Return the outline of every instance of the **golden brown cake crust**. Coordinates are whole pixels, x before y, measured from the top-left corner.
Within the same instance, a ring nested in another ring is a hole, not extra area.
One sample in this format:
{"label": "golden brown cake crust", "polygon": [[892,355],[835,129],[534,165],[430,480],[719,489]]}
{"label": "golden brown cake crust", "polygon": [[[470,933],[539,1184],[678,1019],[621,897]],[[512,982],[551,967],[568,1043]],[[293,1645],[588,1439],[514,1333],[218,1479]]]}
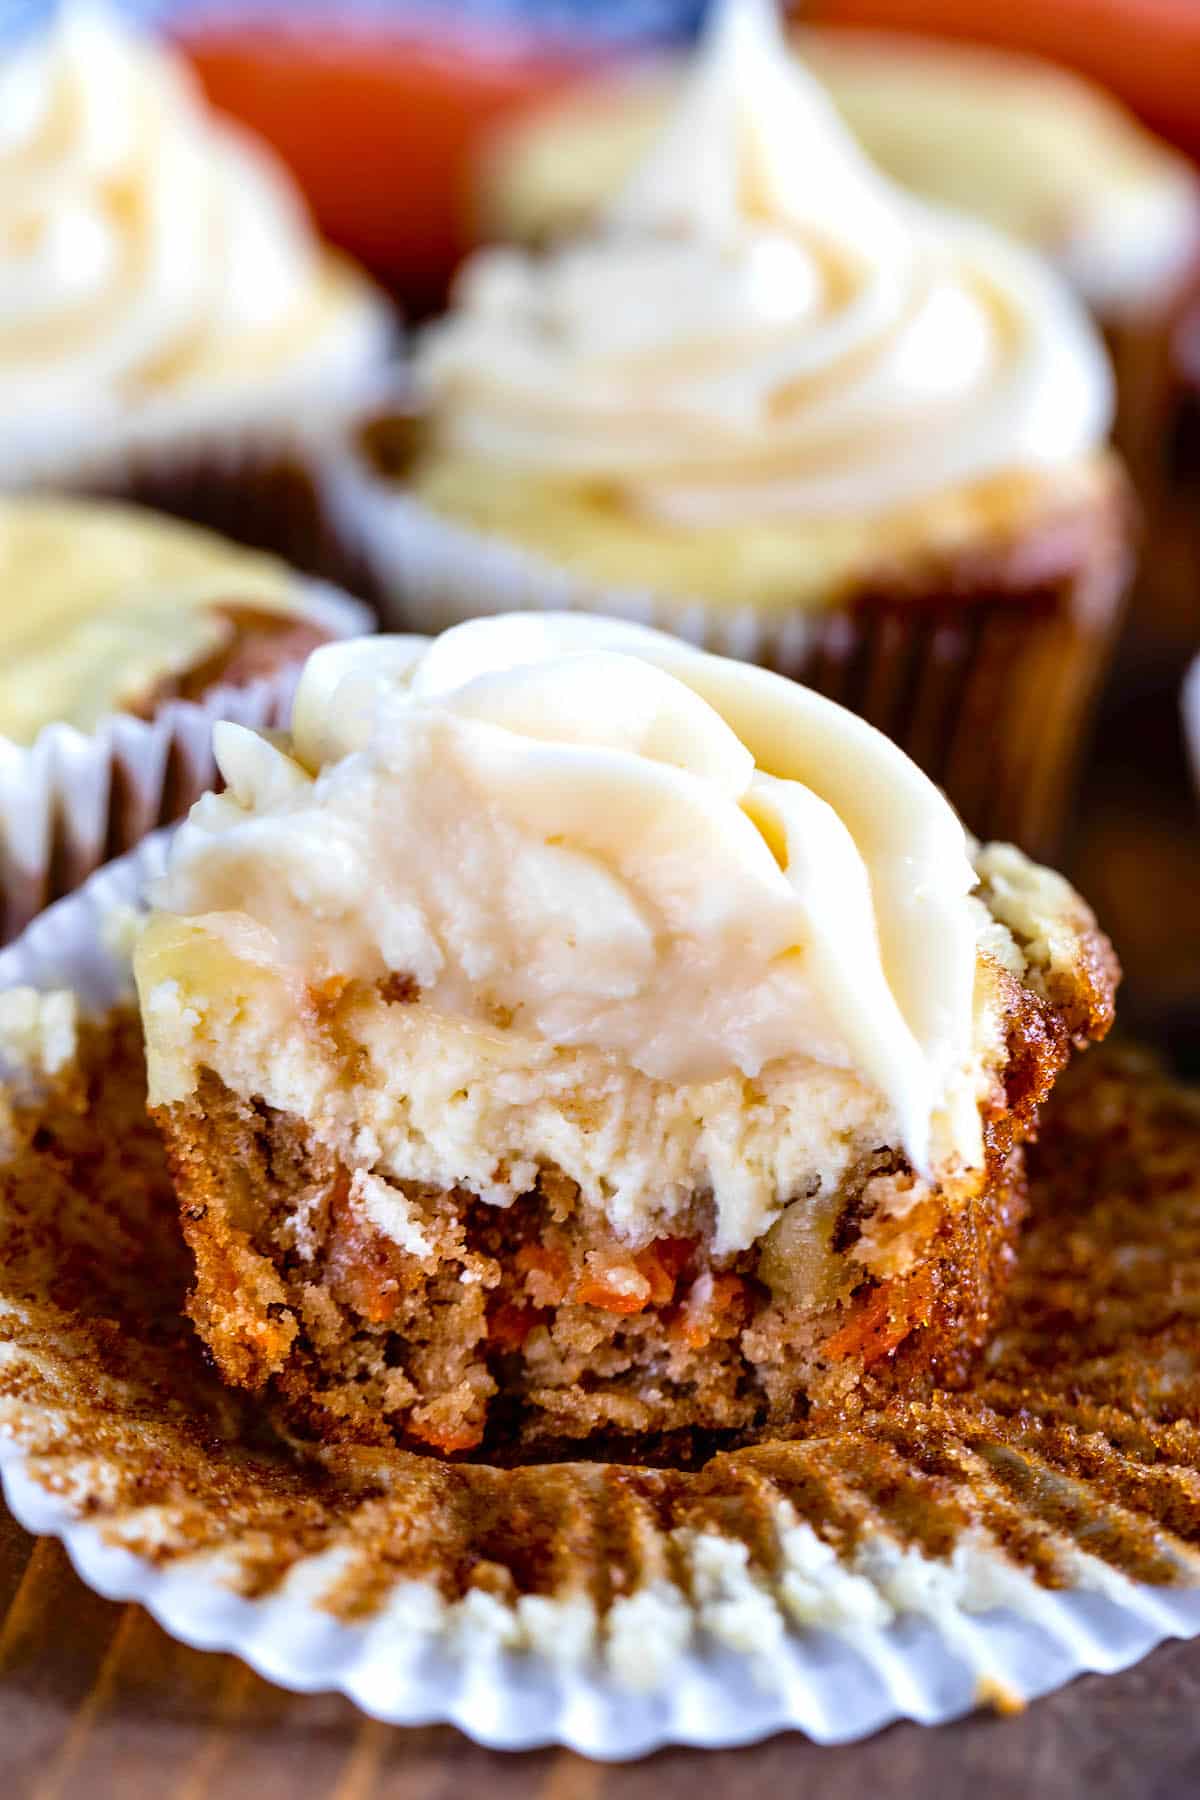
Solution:
{"label": "golden brown cake crust", "polygon": [[953,1203],[940,1190],[917,1191],[903,1155],[885,1147],[868,1157],[835,1197],[826,1262],[810,1278],[807,1299],[771,1293],[755,1250],[714,1261],[709,1199],[701,1194],[674,1234],[634,1251],[583,1213],[573,1181],[544,1167],[535,1188],[506,1210],[468,1193],[394,1183],[389,1190],[405,1209],[407,1248],[372,1225],[356,1192],[355,1179],[297,1118],[235,1095],[207,1071],[189,1102],[157,1111],[179,1195],[184,1233],[197,1263],[190,1313],[227,1382],[276,1395],[296,1428],[307,1436],[492,1456],[581,1437],[598,1442],[743,1440],[852,1412],[889,1391],[914,1395],[963,1380],[990,1327],[1013,1264],[1013,1246],[1025,1208],[1022,1145],[1072,1048],[1108,1031],[1116,974],[1111,950],[1080,904],[1070,963],[1051,961],[1027,984],[1001,974],[1007,1035],[1004,1093],[985,1122],[986,1174],[979,1192]]}

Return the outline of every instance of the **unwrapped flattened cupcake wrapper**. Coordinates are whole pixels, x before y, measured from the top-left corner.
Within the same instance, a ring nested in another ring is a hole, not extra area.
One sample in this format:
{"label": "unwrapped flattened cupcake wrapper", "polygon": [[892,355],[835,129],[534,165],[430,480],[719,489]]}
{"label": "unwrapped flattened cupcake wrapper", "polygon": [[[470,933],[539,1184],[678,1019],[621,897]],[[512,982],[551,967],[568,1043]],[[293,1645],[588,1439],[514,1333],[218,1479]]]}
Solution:
{"label": "unwrapped flattened cupcake wrapper", "polygon": [[[1152,1522],[1139,1542],[1183,1586],[1145,1586],[1080,1546],[1129,1512],[1088,1486],[1044,1457],[1026,1459],[1035,1489],[1005,1489],[991,1518],[1013,1518],[1065,1586],[1043,1586],[1002,1548],[1000,1533],[973,1523],[936,1554],[891,1530],[877,1503],[852,1553],[838,1550],[788,1497],[781,1467],[804,1468],[793,1494],[824,1483],[865,1503],[824,1441],[760,1447],[690,1475],[577,1464],[529,1470],[441,1465],[403,1452],[296,1452],[297,1465],[254,1487],[262,1433],[238,1438],[255,1403],[222,1390],[202,1363],[171,1392],[181,1354],[148,1339],[142,1362],[54,1290],[39,1325],[36,1301],[0,1260],[0,1476],[10,1508],[27,1528],[61,1537],[82,1577],[103,1594],[139,1601],[185,1643],[235,1652],[269,1678],[299,1691],[341,1690],[372,1715],[397,1723],[452,1722],[480,1742],[510,1749],[557,1742],[601,1758],[631,1758],[666,1743],[730,1746],[794,1727],[825,1743],[855,1740],[900,1717],[940,1723],[989,1698],[1002,1704],[1031,1699],[1084,1672],[1121,1669],[1166,1637],[1200,1634],[1200,1556]],[[127,989],[127,970],[105,921],[137,901],[164,861],[165,834],[157,834],[43,915],[0,956],[0,988],[75,989],[85,1007],[102,1013]],[[481,1583],[451,1596],[404,1567],[404,1545],[428,1523],[405,1515],[405,1491],[420,1491],[446,1510],[446,1557],[495,1571],[499,1546],[553,1518],[575,1546],[601,1541],[633,1573],[603,1612],[567,1577],[544,1593]],[[949,1453],[971,1465],[972,1446],[962,1434]],[[175,1485],[156,1497],[153,1483],[173,1467]],[[974,1483],[991,1479],[977,1454]]]}
{"label": "unwrapped flattened cupcake wrapper", "polygon": [[767,611],[665,595],[652,589],[608,588],[519,547],[445,519],[396,485],[373,476],[353,449],[331,439],[323,447],[320,470],[323,510],[347,566],[357,571],[380,611],[384,629],[435,634],[471,617],[517,610],[580,610],[600,612],[663,629],[718,654],[749,661],[797,679],[865,717],[906,750],[947,793],[978,836],[1015,841],[1030,852],[1053,856],[1071,786],[1082,733],[1119,619],[1129,572],[1128,550],[1117,542],[1079,578],[1040,592],[1029,608],[1005,594],[963,597],[951,588],[933,600],[874,596],[864,605]]}
{"label": "unwrapped flattened cupcake wrapper", "polygon": [[[0,928],[6,941],[51,900],[71,891],[107,859],[125,852],[158,827],[180,816],[213,782],[216,772],[211,746],[212,727],[217,720],[232,720],[255,728],[286,724],[299,669],[292,665],[240,687],[217,687],[197,701],[168,701],[148,721],[128,714],[114,714],[88,734],[68,724],[49,724],[28,747],[0,738]],[[321,582],[299,581],[305,615],[339,638],[371,630],[372,617],[367,607]]]}

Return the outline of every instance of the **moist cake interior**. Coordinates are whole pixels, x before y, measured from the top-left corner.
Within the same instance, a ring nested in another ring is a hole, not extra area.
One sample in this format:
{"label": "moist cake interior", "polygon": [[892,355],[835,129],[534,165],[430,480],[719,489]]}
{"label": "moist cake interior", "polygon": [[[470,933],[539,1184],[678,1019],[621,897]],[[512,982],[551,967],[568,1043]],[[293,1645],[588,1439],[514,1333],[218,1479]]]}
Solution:
{"label": "moist cake interior", "polygon": [[[1004,1024],[1003,1084],[985,1124],[987,1170],[964,1200],[915,1183],[904,1154],[884,1144],[866,1152],[834,1192],[803,1196],[796,1230],[733,1255],[715,1256],[711,1199],[702,1192],[669,1232],[632,1247],[581,1204],[578,1185],[549,1163],[516,1201],[501,1207],[471,1191],[396,1181],[348,1164],[300,1117],[233,1090],[208,1069],[188,1103],[158,1109],[197,1271],[190,1311],[227,1382],[273,1393],[302,1434],[472,1456],[541,1455],[563,1442],[611,1453],[614,1443],[670,1441],[677,1458],[719,1438],[742,1440],[852,1415],[873,1397],[895,1390],[916,1394],[960,1382],[997,1317],[1026,1203],[1022,1143],[1036,1128],[1037,1110],[1073,1047],[1107,1030],[1115,975],[1110,952],[1077,901],[1075,913],[1044,920],[1040,943],[1026,935],[1024,978],[992,968]],[[319,1004],[319,1028],[333,1044],[365,998],[349,989]],[[420,1007],[414,987],[394,980],[387,996],[370,996],[366,1004]],[[362,1057],[351,1030],[340,1043],[345,1067]],[[771,1256],[787,1263],[786,1281],[773,1290]],[[1011,873],[1011,851],[995,862]]]}

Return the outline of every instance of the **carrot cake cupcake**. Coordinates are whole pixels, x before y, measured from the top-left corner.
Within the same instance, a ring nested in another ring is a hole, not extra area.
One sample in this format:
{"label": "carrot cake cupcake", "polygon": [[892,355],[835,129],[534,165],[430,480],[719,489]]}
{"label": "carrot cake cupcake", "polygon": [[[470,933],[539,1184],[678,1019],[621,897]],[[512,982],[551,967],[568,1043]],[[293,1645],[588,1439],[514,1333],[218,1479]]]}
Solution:
{"label": "carrot cake cupcake", "polygon": [[67,0],[42,32],[16,41],[0,55],[0,409],[0,486],[103,487],[220,524],[230,511],[246,520],[251,474],[266,482],[275,461],[297,454],[306,425],[349,403],[386,364],[395,334],[390,307],[362,273],[318,243],[292,180],[266,147],[210,111],[181,58],[128,25],[98,0]]}
{"label": "carrot cake cupcake", "polygon": [[976,825],[1032,844],[1052,835],[1084,709],[1103,657],[1127,571],[1124,479],[1106,446],[1113,393],[1103,346],[1069,290],[1031,255],[985,226],[905,195],[869,164],[823,94],[794,61],[764,0],[726,0],[665,130],[589,235],[537,255],[513,248],[481,252],[465,266],[450,313],[427,329],[414,349],[415,412],[373,419],[328,474],[337,519],[374,564],[397,619],[423,629],[514,606],[582,607],[647,620],[794,675],[858,710],[912,751]]}
{"label": "carrot cake cupcake", "polygon": [[202,799],[178,834],[135,955],[152,1107],[165,1138],[196,1269],[191,1315],[227,1382],[273,1394],[300,1431],[326,1438],[500,1454],[506,1447],[756,1432],[855,1410],[869,1392],[956,1380],[993,1319],[1024,1204],[1022,1143],[1069,1052],[1108,1029],[1116,975],[1111,950],[1076,893],[1011,847],[973,844],[944,799],[900,749],[844,709],[782,677],[617,620],[532,613],[467,623],[436,640],[396,637],[322,648],[307,663],[286,740],[219,725],[216,750],[228,791]]}
{"label": "carrot cake cupcake", "polygon": [[270,724],[301,664],[316,644],[365,628],[367,610],[317,583],[305,582],[276,558],[246,550],[206,531],[129,505],[22,494],[0,499],[0,916],[8,935],[33,912],[153,827],[184,812],[215,775],[209,743],[212,718],[228,705],[242,718]]}
{"label": "carrot cake cupcake", "polygon": [[[1188,644],[1200,637],[1200,533],[1196,529],[1195,482],[1187,457],[1200,386],[1186,356],[1187,315],[1200,316],[1200,180],[1193,162],[1141,126],[1111,95],[1070,71],[1031,56],[957,42],[829,27],[794,31],[794,50],[824,87],[864,149],[891,178],[926,199],[984,220],[1041,253],[1074,289],[1103,332],[1116,373],[1115,441],[1128,462],[1147,520],[1144,538],[1155,547],[1141,571],[1135,621],[1142,639]],[[487,238],[542,246],[586,228],[651,148],[679,86],[679,69],[661,60],[641,70],[592,79],[508,125],[486,145],[479,172],[478,227]]]}
{"label": "carrot cake cupcake", "polygon": [[[822,84],[866,152],[890,177],[927,200],[978,217],[1047,257],[1087,305],[1106,335],[1118,372],[1117,437],[1125,450],[1141,453],[1163,421],[1164,345],[1170,322],[1200,274],[1200,180],[1192,162],[1144,129],[1114,98],[1079,76],[1040,59],[984,47],[870,31],[806,28],[792,34],[796,53]],[[541,246],[586,228],[652,147],[680,82],[677,69],[660,63],[646,70],[598,79],[543,104],[493,138],[481,160],[478,220],[485,236]]]}

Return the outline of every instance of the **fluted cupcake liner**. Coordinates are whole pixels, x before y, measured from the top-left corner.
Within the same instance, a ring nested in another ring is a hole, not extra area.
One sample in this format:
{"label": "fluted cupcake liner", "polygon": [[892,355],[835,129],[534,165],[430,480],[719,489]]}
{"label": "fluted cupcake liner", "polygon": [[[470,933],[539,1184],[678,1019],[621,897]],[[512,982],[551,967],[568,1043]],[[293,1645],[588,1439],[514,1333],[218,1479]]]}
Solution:
{"label": "fluted cupcake liner", "polygon": [[1010,839],[1034,854],[1054,854],[1096,691],[1110,657],[1130,571],[1125,496],[1116,494],[1103,519],[1066,521],[1071,556],[1016,555],[1028,565],[1016,578],[980,567],[933,577],[918,590],[881,582],[843,605],[790,610],[733,607],[642,590],[607,588],[524,550],[442,518],[397,485],[372,475],[361,457],[327,446],[321,475],[327,515],[352,564],[361,571],[386,629],[434,633],[477,615],[529,609],[597,611],[657,626],[708,649],[777,670],[845,704],[891,736],[943,787],[972,830],[986,838]]}
{"label": "fluted cupcake liner", "polygon": [[213,529],[239,542],[279,554],[303,572],[354,587],[354,570],[348,567],[325,517],[317,478],[318,444],[361,406],[365,395],[377,391],[387,346],[381,338],[376,364],[354,377],[331,383],[323,393],[280,394],[274,403],[232,410],[229,418],[207,413],[183,422],[166,417],[131,415],[104,428],[57,434],[21,455],[0,449],[0,490],[67,493],[131,501]]}
{"label": "fluted cupcake liner", "polygon": [[1164,1637],[1200,1634],[1200,1103],[1131,1054],[1093,1053],[1054,1104],[1033,1167],[1033,1215],[1004,1322],[972,1387],[911,1405],[900,1398],[835,1430],[728,1451],[698,1469],[569,1462],[512,1468],[296,1440],[261,1403],[218,1384],[181,1312],[189,1272],[167,1173],[145,1110],[139,1036],[111,918],[136,902],[164,857],[161,833],[44,914],[0,958],[0,1044],[5,1045],[0,1172],[0,1473],[9,1505],[27,1527],[61,1536],[83,1578],[107,1595],[140,1600],[184,1642],[236,1652],[271,1679],[301,1690],[341,1689],[367,1711],[395,1723],[452,1722],[481,1742],[509,1748],[559,1742],[600,1758],[634,1757],[664,1743],[732,1746],[791,1726],[829,1743],[857,1738],[901,1716],[936,1723],[982,1702],[1013,1707],[1086,1671],[1123,1668]]}
{"label": "fluted cupcake liner", "polygon": [[[115,713],[86,733],[66,723],[48,724],[28,747],[0,737],[0,941],[6,941],[49,902],[71,891],[104,862],[131,849],[146,834],[182,815],[217,776],[211,747],[212,725],[223,718],[259,728],[286,724],[299,668],[294,662],[242,686],[219,685],[197,700],[172,700],[158,707],[150,719]],[[337,638],[371,630],[373,617],[365,606],[321,581],[297,581],[304,615]]]}

